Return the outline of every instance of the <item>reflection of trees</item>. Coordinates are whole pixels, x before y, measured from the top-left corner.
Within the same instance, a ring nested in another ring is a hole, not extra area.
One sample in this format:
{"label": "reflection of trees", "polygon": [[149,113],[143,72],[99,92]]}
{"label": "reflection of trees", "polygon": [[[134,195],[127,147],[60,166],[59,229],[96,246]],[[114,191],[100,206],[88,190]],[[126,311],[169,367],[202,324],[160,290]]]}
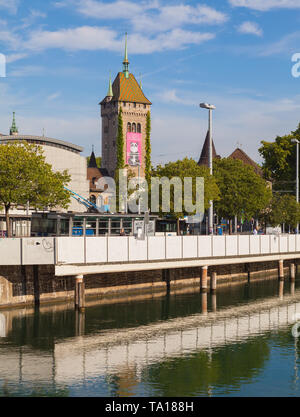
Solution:
{"label": "reflection of trees", "polygon": [[29,388],[23,387],[20,391],[20,387],[16,387],[10,386],[5,382],[0,389],[0,397],[57,397],[69,397],[70,394],[67,388],[57,388],[35,387]]}
{"label": "reflection of trees", "polygon": [[155,395],[164,397],[202,395],[214,394],[214,388],[222,389],[222,393],[226,394],[230,392],[230,387],[237,389],[241,387],[245,382],[245,380],[250,380],[260,372],[264,366],[265,361],[269,358],[270,350],[268,343],[263,337],[258,337],[241,344],[233,344],[214,350],[212,354],[204,351],[188,356],[190,357],[172,359],[150,366],[147,370],[147,378],[141,378],[144,382],[156,387]]}

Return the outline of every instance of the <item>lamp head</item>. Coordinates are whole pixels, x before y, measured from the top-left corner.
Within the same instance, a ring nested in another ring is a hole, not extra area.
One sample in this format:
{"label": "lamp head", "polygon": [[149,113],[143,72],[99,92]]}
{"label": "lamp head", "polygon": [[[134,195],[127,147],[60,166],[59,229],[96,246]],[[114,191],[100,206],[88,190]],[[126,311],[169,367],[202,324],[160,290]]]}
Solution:
{"label": "lamp head", "polygon": [[202,108],[212,110],[216,109],[217,108],[213,105],[205,103],[201,103],[200,106]]}

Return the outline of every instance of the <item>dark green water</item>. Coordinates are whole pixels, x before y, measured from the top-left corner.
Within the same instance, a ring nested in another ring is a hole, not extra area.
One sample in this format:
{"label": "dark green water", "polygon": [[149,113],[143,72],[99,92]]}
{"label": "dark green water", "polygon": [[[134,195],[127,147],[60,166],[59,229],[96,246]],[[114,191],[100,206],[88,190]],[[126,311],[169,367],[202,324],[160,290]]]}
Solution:
{"label": "dark green water", "polygon": [[300,281],[299,276],[293,289],[287,278],[283,288],[277,279],[269,279],[220,287],[216,296],[194,293],[170,295],[135,301],[103,305],[96,302],[83,313],[74,312],[72,306],[62,305],[43,307],[39,310],[27,309],[0,311],[0,396],[178,396],[300,396],[299,367],[300,341],[292,336],[291,328],[300,317]]}

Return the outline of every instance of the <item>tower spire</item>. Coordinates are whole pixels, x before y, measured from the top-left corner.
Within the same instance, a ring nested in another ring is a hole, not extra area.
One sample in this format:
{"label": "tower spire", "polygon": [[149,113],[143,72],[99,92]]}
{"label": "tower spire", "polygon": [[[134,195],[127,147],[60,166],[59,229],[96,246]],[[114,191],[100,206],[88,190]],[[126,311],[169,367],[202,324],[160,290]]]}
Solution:
{"label": "tower spire", "polygon": [[140,72],[140,87],[142,91],[142,75]]}
{"label": "tower spire", "polygon": [[123,64],[123,73],[124,73],[126,78],[130,77],[129,76],[129,65],[128,56],[127,39],[127,31],[125,34],[125,54]]}
{"label": "tower spire", "polygon": [[14,136],[18,135],[18,129],[16,125],[15,118],[15,112],[13,112],[13,118],[12,125],[10,129],[10,135],[16,135]]}
{"label": "tower spire", "polygon": [[111,80],[111,73],[110,71],[109,82],[109,87],[107,95],[107,97],[113,97],[112,83]]}

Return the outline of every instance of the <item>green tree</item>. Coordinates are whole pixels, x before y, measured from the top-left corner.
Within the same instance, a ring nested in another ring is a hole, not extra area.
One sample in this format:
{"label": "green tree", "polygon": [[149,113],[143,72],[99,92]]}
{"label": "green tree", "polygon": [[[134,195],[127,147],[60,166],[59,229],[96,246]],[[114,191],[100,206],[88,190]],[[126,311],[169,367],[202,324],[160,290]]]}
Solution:
{"label": "green tree", "polygon": [[214,176],[220,190],[220,199],[216,201],[215,208],[218,215],[230,219],[236,216],[250,219],[258,214],[267,207],[272,197],[272,192],[266,181],[258,175],[257,175],[252,167],[244,164],[241,161],[230,158],[224,158],[214,161]]}
{"label": "green tree", "polygon": [[291,191],[295,192],[296,164],[296,152],[295,145],[292,141],[292,139],[298,139],[300,142],[300,123],[297,129],[289,134],[281,137],[277,136],[274,142],[262,141],[262,145],[259,151],[264,160],[262,168],[264,172],[265,178],[273,180],[273,189],[279,191]]}
{"label": "green tree", "polygon": [[275,193],[269,206],[267,210],[262,213],[261,218],[264,222],[266,226],[268,224],[274,227],[283,224],[288,225],[295,229],[300,220],[300,205],[296,202],[296,198],[293,196],[285,194],[286,195],[280,195],[279,193]]}
{"label": "green tree", "polygon": [[145,149],[145,177],[148,184],[150,184],[151,178],[151,119],[150,112],[147,113],[146,126],[146,130]]}
{"label": "green tree", "polygon": [[9,215],[10,209],[14,206],[26,206],[27,202],[32,207],[36,209],[53,208],[59,206],[63,208],[67,208],[70,202],[70,194],[63,188],[71,181],[67,171],[62,172],[53,172],[51,165],[47,164],[41,147],[25,143],[13,143],[0,146],[0,206],[5,209],[8,238],[11,234]]}
{"label": "green tree", "polygon": [[[205,190],[204,193],[204,206],[206,210],[209,206],[209,200],[217,200],[219,197],[219,190],[214,177],[210,176],[209,169],[205,167],[201,167],[192,159],[185,158],[176,162],[170,162],[163,166],[160,165],[152,170],[151,176],[160,178],[164,177],[171,179],[178,176],[184,184],[184,178],[193,178],[193,183],[192,194],[193,202],[195,205],[196,197],[196,183],[195,179],[198,177],[203,177]],[[187,215],[192,215],[196,212],[191,213],[184,210],[181,212],[175,212],[174,207],[175,203],[174,198],[174,189],[172,186],[170,195],[171,199],[170,206],[170,216],[177,219],[177,229],[179,234],[179,219]],[[162,207],[160,203],[160,215],[162,213]],[[162,199],[160,194],[160,202]]]}

